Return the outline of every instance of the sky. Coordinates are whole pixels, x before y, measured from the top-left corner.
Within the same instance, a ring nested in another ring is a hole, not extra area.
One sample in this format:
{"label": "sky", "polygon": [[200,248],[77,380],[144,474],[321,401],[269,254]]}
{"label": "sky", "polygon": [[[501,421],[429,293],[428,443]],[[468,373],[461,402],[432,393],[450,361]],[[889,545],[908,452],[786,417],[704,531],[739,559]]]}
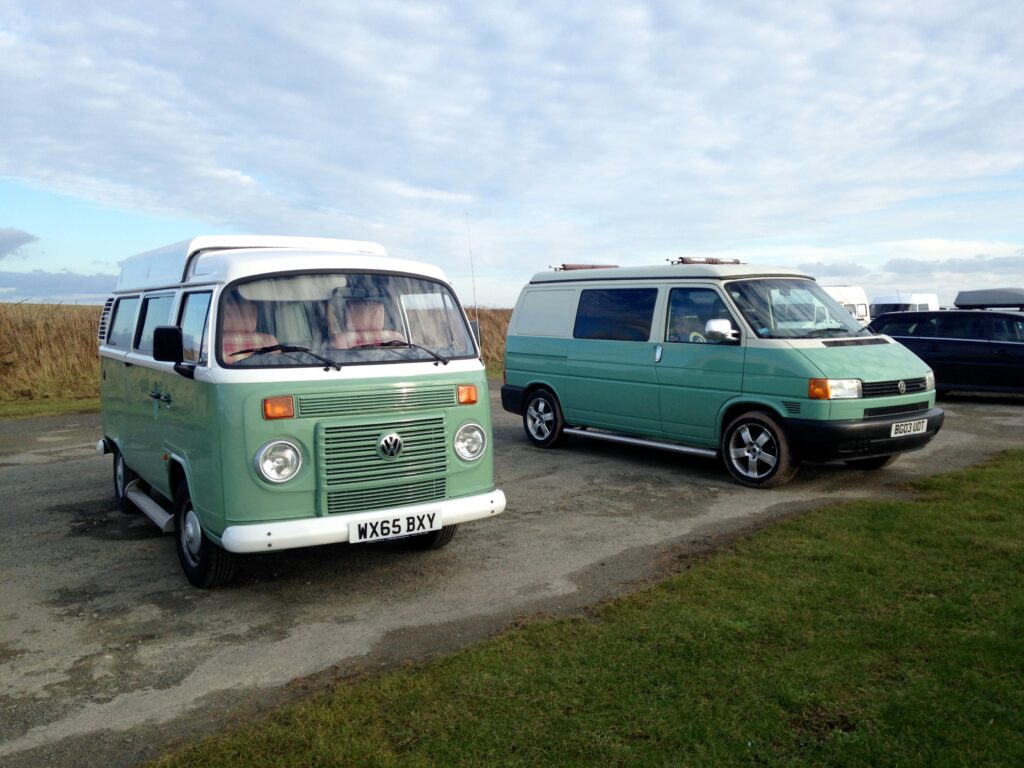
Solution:
{"label": "sky", "polygon": [[323,0],[162,2],[3,0],[0,4],[0,300],[102,302],[127,256],[202,234],[283,234],[375,240],[396,256],[435,263],[446,271],[464,303],[509,308],[531,275],[567,261],[642,266],[681,256],[735,257],[753,265],[800,267],[826,284],[862,285],[870,296],[898,291],[934,292],[948,305],[959,289],[1024,286],[1024,4],[1020,0],[859,2],[700,1],[428,2]]}

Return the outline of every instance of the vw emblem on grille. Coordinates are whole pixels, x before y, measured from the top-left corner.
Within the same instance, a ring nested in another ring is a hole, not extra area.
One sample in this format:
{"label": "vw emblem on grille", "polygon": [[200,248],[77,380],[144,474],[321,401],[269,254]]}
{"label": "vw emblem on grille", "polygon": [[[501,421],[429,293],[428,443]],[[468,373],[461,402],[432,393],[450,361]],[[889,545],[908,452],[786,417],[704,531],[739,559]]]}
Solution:
{"label": "vw emblem on grille", "polygon": [[378,449],[379,453],[382,457],[391,459],[396,458],[401,454],[403,446],[401,437],[396,433],[390,433],[382,437],[378,445]]}
{"label": "vw emblem on grille", "polygon": [[897,386],[898,392],[901,394],[905,394],[907,389],[906,382],[900,379]]}

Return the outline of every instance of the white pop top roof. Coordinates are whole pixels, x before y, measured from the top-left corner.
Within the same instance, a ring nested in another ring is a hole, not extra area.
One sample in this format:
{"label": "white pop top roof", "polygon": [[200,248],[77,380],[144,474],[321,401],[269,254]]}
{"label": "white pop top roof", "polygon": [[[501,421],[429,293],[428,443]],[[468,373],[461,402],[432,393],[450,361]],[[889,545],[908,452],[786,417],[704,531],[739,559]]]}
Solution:
{"label": "white pop top roof", "polygon": [[389,257],[384,247],[375,242],[308,237],[227,235],[223,236],[201,236],[133,256],[122,262],[122,269],[115,291],[120,292],[170,287],[185,283],[226,283],[241,278],[262,274],[292,271],[328,271],[333,270],[382,271],[421,275],[448,282],[441,268],[426,263]]}
{"label": "white pop top roof", "polygon": [[814,279],[809,275],[796,269],[781,267],[769,267],[744,264],[674,263],[670,264],[641,267],[578,269],[557,270],[538,273],[531,278],[531,283],[588,282],[593,281],[630,281],[648,279],[660,280],[683,279],[704,279],[715,280],[760,277],[797,277]]}

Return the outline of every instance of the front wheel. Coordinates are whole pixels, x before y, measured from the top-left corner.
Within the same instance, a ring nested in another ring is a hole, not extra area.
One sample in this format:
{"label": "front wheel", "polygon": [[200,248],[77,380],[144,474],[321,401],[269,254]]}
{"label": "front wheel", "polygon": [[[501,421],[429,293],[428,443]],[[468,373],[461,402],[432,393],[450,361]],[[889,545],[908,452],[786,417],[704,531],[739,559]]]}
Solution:
{"label": "front wheel", "polygon": [[854,469],[863,470],[876,470],[881,469],[890,465],[896,461],[897,456],[893,455],[884,455],[880,456],[861,459],[851,459],[843,462],[848,466]]}
{"label": "front wheel", "polygon": [[560,443],[563,438],[564,422],[558,401],[554,394],[548,390],[542,388],[536,390],[529,395],[523,413],[523,420],[526,436],[533,445],[544,448],[553,447]]}
{"label": "front wheel", "polygon": [[722,438],[722,454],[726,467],[737,482],[748,487],[767,488],[778,486],[788,482],[796,473],[797,465],[791,453],[785,433],[780,424],[769,414],[758,411],[750,411],[739,416],[728,425]]}
{"label": "front wheel", "polygon": [[175,533],[176,547],[180,562],[187,578],[196,587],[207,589],[221,586],[230,581],[234,574],[235,556],[213,543],[204,533],[194,509],[187,484],[182,482],[175,496]]}
{"label": "front wheel", "polygon": [[410,543],[414,549],[425,550],[435,550],[440,549],[447,545],[452,539],[456,533],[457,525],[444,526],[440,529],[429,533],[417,535],[410,538]]}

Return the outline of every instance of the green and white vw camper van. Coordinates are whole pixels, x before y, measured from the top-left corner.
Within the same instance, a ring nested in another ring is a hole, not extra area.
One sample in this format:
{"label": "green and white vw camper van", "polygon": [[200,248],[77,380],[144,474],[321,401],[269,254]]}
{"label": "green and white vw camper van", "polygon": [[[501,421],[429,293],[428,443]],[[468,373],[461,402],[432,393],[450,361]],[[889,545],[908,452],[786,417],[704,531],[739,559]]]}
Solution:
{"label": "green and white vw camper van", "polygon": [[730,260],[688,257],[663,266],[619,269],[572,265],[535,275],[522,291],[512,316],[507,337],[502,402],[505,410],[522,415],[527,439],[538,447],[554,447],[566,434],[655,447],[706,457],[721,456],[736,482],[753,487],[772,487],[790,480],[800,463],[840,460],[860,469],[878,469],[890,463],[897,454],[921,448],[939,432],[945,414],[935,406],[935,380],[928,366],[903,346],[864,328],[808,275],[789,269],[760,268]]}
{"label": "green and white vw camper van", "polygon": [[314,238],[207,236],[127,258],[113,296],[105,304],[99,329],[103,436],[96,449],[113,455],[114,496],[125,511],[138,508],[174,538],[187,579],[199,587],[215,587],[231,578],[236,555],[340,542],[365,542],[404,537],[426,549],[445,545],[461,523],[502,513],[505,495],[494,486],[487,384],[477,345],[458,299],[438,267],[392,258],[375,243]]}

